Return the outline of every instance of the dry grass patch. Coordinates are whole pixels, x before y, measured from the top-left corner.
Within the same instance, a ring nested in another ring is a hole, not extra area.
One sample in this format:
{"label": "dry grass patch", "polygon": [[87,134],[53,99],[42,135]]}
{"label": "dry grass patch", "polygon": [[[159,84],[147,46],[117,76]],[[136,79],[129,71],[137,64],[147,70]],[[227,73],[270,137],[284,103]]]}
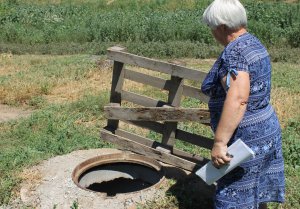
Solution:
{"label": "dry grass patch", "polygon": [[272,104],[275,109],[280,121],[283,126],[285,126],[286,122],[291,118],[293,118],[300,115],[300,110],[299,106],[300,102],[300,94],[292,93],[288,91],[284,88],[273,88],[272,91],[271,100],[272,98]]}
{"label": "dry grass patch", "polygon": [[48,102],[55,103],[59,103],[75,101],[82,97],[83,95],[88,94],[97,94],[104,91],[110,91],[111,83],[112,69],[106,67],[102,68],[98,66],[96,69],[92,68],[87,70],[86,75],[84,79],[76,80],[66,80],[63,82],[56,85],[46,97]]}
{"label": "dry grass patch", "polygon": [[[21,55],[1,54],[1,60],[3,64],[1,66],[0,77],[3,85],[0,86],[0,103],[7,104],[28,104],[33,97],[42,96],[50,103],[60,103],[64,102],[75,101],[83,95],[87,93],[97,93],[101,91],[110,91],[111,85],[112,67],[110,63],[102,58],[94,58],[87,61],[87,56],[76,55],[70,56],[55,56],[33,55]],[[141,94],[161,96],[163,100],[166,100],[166,94],[162,94],[160,89],[157,89],[140,84],[131,81],[125,80],[124,87],[126,90]],[[182,64],[192,68],[207,71],[213,60],[179,59],[181,60],[167,60],[176,64]],[[139,72],[168,80],[171,76],[165,74],[141,68],[130,66],[130,69]],[[78,63],[80,59],[85,59],[82,63]],[[74,75],[75,72],[79,75]],[[70,62],[74,60],[75,63]]]}
{"label": "dry grass patch", "polygon": [[95,118],[95,117],[93,118],[89,118],[89,120],[81,119],[76,120],[74,123],[78,125],[83,125],[83,126],[88,128],[90,127],[94,127],[99,123],[100,123],[100,126],[103,127],[104,127],[105,121],[103,120],[99,122],[99,119],[100,118]]}
{"label": "dry grass patch", "polygon": [[216,60],[217,59],[195,59],[187,58],[179,59],[179,61],[186,63],[186,67],[187,67],[198,70],[205,72],[207,72],[209,71]]}
{"label": "dry grass patch", "polygon": [[103,59],[99,57],[91,59],[89,55],[56,56],[30,55],[20,55],[7,56],[1,55],[0,90],[0,103],[5,104],[12,104],[16,105],[25,104],[30,105],[30,100],[36,97],[43,97],[50,103],[68,102],[76,100],[88,92],[96,93],[110,89],[111,74],[111,70],[105,66],[98,65],[97,61]]}
{"label": "dry grass patch", "polygon": [[[21,185],[21,190],[19,187],[14,190],[16,191],[13,191],[14,195],[14,196],[18,196],[22,198],[26,197],[26,194],[30,193],[36,190],[36,185],[37,185],[41,182],[42,178],[42,174],[37,170],[28,168],[26,168],[19,174],[19,178],[23,180],[21,181],[27,183],[25,187]],[[30,182],[31,183],[28,183],[26,182]]]}
{"label": "dry grass patch", "polygon": [[[23,69],[18,68],[8,65],[1,65],[0,68],[0,76],[10,76],[21,71],[21,70],[25,70]],[[1,60],[2,62],[2,59]]]}

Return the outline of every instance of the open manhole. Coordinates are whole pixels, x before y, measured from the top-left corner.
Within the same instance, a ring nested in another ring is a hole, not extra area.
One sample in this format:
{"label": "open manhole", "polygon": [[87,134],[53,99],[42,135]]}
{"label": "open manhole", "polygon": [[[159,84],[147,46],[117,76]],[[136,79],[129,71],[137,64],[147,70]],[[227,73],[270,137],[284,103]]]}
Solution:
{"label": "open manhole", "polygon": [[125,153],[118,153],[116,154],[111,154],[94,157],[83,162],[76,167],[73,172],[72,177],[73,180],[77,186],[88,191],[106,193],[110,197],[124,193],[136,192],[158,186],[164,179],[165,174],[162,166],[156,161],[137,154]]}

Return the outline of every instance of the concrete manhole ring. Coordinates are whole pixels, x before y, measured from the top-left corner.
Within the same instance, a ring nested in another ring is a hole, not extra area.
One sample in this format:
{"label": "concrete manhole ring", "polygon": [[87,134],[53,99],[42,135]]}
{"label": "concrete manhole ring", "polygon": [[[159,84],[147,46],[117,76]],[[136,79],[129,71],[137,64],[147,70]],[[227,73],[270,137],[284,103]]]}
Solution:
{"label": "concrete manhole ring", "polygon": [[88,191],[105,193],[109,197],[113,197],[120,194],[129,193],[145,192],[153,187],[158,188],[164,180],[165,172],[162,166],[156,161],[141,155],[125,152],[121,152],[123,153],[108,154],[91,158],[79,164],[74,170],[72,174],[72,179],[77,186]]}

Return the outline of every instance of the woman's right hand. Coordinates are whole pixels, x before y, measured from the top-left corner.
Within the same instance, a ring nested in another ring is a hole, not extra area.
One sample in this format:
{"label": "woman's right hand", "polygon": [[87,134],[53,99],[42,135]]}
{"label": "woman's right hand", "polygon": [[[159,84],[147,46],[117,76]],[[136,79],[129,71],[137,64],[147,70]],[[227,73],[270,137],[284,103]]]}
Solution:
{"label": "woman's right hand", "polygon": [[221,144],[222,143],[217,143],[215,142],[212,149],[211,154],[211,156],[212,164],[217,168],[223,167],[222,166],[227,164],[231,161],[231,157],[227,156],[227,145]]}

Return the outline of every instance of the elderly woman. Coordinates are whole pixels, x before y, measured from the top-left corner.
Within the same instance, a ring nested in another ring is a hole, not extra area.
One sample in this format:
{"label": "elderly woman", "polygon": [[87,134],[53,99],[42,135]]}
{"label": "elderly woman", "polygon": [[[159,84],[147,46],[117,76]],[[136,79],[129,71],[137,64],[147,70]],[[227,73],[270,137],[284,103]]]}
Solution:
{"label": "elderly woman", "polygon": [[211,114],[211,125],[215,135],[211,156],[212,161],[215,167],[219,167],[230,162],[231,158],[226,155],[228,146],[240,137],[255,153],[255,158],[246,162],[226,175],[217,182],[215,201],[215,208],[226,209],[242,209],[267,208],[267,202],[284,202],[285,185],[284,178],[284,166],[281,141],[281,129],[275,112],[270,104],[271,76],[271,67],[269,54],[260,41],[246,30],[247,20],[245,8],[238,0],[214,0],[205,11],[203,15],[203,20],[210,28],[215,39],[225,47],[223,51],[215,63],[202,84],[202,91],[210,97],[209,106]]}

